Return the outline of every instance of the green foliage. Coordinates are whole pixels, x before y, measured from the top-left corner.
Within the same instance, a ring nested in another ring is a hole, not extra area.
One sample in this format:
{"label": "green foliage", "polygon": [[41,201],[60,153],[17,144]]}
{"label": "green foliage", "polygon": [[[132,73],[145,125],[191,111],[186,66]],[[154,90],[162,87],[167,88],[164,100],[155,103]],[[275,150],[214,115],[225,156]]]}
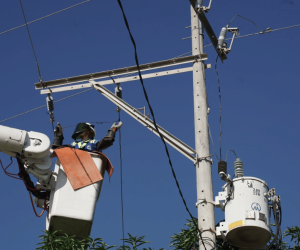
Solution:
{"label": "green foliage", "polygon": [[225,242],[221,239],[217,238],[216,245],[217,243],[217,249],[224,250],[237,250],[240,249],[236,247],[231,245],[227,242]]}
{"label": "green foliage", "polygon": [[[137,237],[136,235],[135,237],[128,233],[129,238],[121,239],[122,240],[128,244],[132,245],[131,246],[131,247],[127,245],[121,246],[117,249],[120,250],[128,250],[132,249],[133,250],[137,250],[139,246],[141,246],[147,243],[150,243],[150,241],[146,241],[144,240],[145,236]],[[150,248],[143,248],[143,250],[156,250],[149,247]],[[164,248],[162,248],[158,250],[164,250]]]}
{"label": "green foliage", "polygon": [[[194,249],[199,249],[199,243],[197,235],[198,235],[197,228],[194,223],[192,219],[187,219],[188,223],[186,223],[187,229],[182,229],[180,233],[170,237],[172,239],[170,247],[174,247],[174,250],[189,249],[196,250]],[[221,239],[217,239],[217,249],[228,250],[237,250],[239,249],[233,246],[232,246],[227,242],[225,242]],[[194,218],[197,226],[198,226],[198,222],[197,218]]]}
{"label": "green foliage", "polygon": [[97,238],[94,240],[90,237],[89,236],[83,239],[79,239],[74,236],[70,236],[66,234],[64,235],[57,235],[58,231],[51,232],[47,231],[42,231],[46,234],[39,236],[39,237],[41,241],[38,245],[42,245],[37,248],[37,250],[106,250],[117,246],[109,246],[101,240],[103,239],[101,238]]}
{"label": "green foliage", "polygon": [[[149,241],[144,241],[145,236],[137,237],[136,235],[135,237],[128,233],[129,237],[130,238],[121,239],[123,240],[127,243],[129,243],[132,247],[133,250],[137,250],[137,246],[138,247],[142,245],[151,242]],[[130,247],[129,249],[131,249]]]}
{"label": "green foliage", "polygon": [[[79,239],[74,236],[70,236],[66,234],[64,235],[58,235],[58,231],[52,232],[46,231],[42,231],[46,234],[38,237],[42,241],[37,245],[41,245],[36,250],[107,250],[111,248],[117,247],[117,245],[110,246],[103,242],[102,238],[97,238],[93,240],[90,236],[83,239]],[[151,241],[144,241],[145,236],[137,237],[139,236],[133,236],[128,233],[129,237],[124,239],[127,244],[128,245],[120,246],[116,250],[138,250],[138,246],[139,247]],[[156,250],[151,248],[143,248],[143,250]],[[158,250],[165,250],[162,248]]]}
{"label": "green foliage", "polygon": [[[174,250],[185,249],[199,249],[199,243],[197,237],[197,229],[195,225],[191,219],[187,219],[188,223],[184,224],[189,228],[185,229],[182,229],[180,233],[170,237],[172,239],[171,242],[171,247],[174,247]],[[195,219],[196,223],[198,223],[197,219]]]}
{"label": "green foliage", "polygon": [[[58,231],[53,232],[43,231],[45,235],[38,236],[41,241],[38,245],[40,245],[36,250],[107,250],[115,247],[118,250],[139,250],[156,250],[151,248],[144,248],[144,244],[151,242],[144,240],[146,236],[133,236],[128,233],[128,238],[122,239],[127,244],[119,247],[116,245],[110,246],[103,242],[102,238],[97,238],[93,240],[90,236],[83,239],[79,239],[75,236],[63,235],[58,235]],[[170,237],[172,239],[170,247],[174,247],[174,250],[194,250],[199,249],[198,235],[197,228],[192,220],[188,220],[186,229],[182,229],[180,233]],[[288,246],[288,243],[282,241],[282,247],[278,248],[281,250],[300,250],[300,228],[297,226],[293,227],[288,227],[284,232],[283,237],[291,237],[291,241],[293,242],[293,246]],[[225,250],[238,250],[238,248],[231,246],[228,242],[224,242],[222,239],[217,239],[216,245],[217,245],[216,249]],[[276,249],[277,246],[273,245],[270,250]],[[272,240],[275,234],[272,231]],[[195,218],[196,223],[198,223],[197,219]],[[165,250],[162,248],[158,250]]]}
{"label": "green foliage", "polygon": [[294,227],[287,227],[287,228],[284,232],[284,237],[289,236],[291,237],[291,241],[294,242],[294,247],[291,249],[300,250],[300,228],[297,226]]}

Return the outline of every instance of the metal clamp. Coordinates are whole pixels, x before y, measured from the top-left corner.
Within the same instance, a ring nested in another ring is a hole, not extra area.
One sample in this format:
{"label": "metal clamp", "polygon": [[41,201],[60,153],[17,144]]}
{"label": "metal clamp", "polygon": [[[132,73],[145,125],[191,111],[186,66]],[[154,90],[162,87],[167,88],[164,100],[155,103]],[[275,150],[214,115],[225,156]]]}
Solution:
{"label": "metal clamp", "polygon": [[205,199],[200,199],[196,202],[195,206],[196,204],[196,208],[198,208],[199,205],[203,203],[209,203],[213,205],[214,206],[215,206],[215,202],[213,201],[208,201],[204,198]]}
{"label": "metal clamp", "polygon": [[199,159],[198,154],[196,154],[196,161],[194,163],[195,166],[200,162],[204,160],[211,163],[212,165],[213,163],[213,159],[209,158],[213,156],[213,154],[205,157],[200,157]]}
{"label": "metal clamp", "polygon": [[200,12],[203,11],[207,13],[208,13],[208,12],[211,8],[212,0],[210,0],[209,5],[206,7],[201,4],[203,4],[203,0],[199,0],[197,1],[196,2],[195,7],[196,11]]}
{"label": "metal clamp", "polygon": [[207,229],[201,229],[203,228],[199,229],[201,233],[206,232],[204,231],[209,231],[215,234],[216,234],[216,231],[215,230],[211,228]]}

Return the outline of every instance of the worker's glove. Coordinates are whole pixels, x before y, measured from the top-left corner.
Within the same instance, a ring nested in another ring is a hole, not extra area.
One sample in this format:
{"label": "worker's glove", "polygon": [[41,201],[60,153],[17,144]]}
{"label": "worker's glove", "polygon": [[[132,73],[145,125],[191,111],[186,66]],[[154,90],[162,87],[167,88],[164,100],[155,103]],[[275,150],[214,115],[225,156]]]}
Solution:
{"label": "worker's glove", "polygon": [[122,124],[121,120],[117,126],[115,122],[108,131],[107,135],[105,136],[106,138],[109,137],[115,138],[115,132],[119,130],[123,123]]}
{"label": "worker's glove", "polygon": [[56,127],[54,131],[54,140],[52,145],[52,149],[53,149],[57,148],[63,144],[64,137],[63,134],[63,130],[59,122],[58,122]]}
{"label": "worker's glove", "polygon": [[110,129],[111,130],[114,132],[118,131],[123,124],[120,120],[118,125],[115,124],[117,123],[114,123]]}

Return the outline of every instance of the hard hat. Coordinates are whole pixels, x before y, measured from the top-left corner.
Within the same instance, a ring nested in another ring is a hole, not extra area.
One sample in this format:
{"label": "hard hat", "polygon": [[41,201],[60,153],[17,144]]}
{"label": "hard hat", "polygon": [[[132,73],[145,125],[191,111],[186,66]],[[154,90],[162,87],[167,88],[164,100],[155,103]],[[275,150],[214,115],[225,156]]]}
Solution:
{"label": "hard hat", "polygon": [[84,132],[86,131],[90,131],[91,132],[93,137],[92,140],[96,135],[96,131],[94,127],[94,125],[92,125],[89,123],[78,123],[76,127],[72,136],[73,139],[75,140],[80,139],[80,135]]}

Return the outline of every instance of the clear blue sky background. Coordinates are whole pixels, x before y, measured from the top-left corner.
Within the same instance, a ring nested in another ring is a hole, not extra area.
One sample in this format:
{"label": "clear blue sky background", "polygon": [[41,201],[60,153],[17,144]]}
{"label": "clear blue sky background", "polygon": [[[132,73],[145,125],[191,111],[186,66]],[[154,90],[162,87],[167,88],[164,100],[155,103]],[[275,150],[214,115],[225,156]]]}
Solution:
{"label": "clear blue sky background", "polygon": [[[283,228],[300,224],[299,215],[300,202],[297,194],[299,189],[299,90],[299,53],[300,27],[239,39],[234,42],[233,49],[224,64],[218,64],[222,95],[223,156],[228,149],[234,149],[244,163],[245,175],[263,179],[282,196]],[[123,21],[122,15],[116,0],[104,1],[95,0],[35,23],[29,26],[44,81],[135,65],[133,48]],[[145,235],[152,248],[168,248],[171,236],[180,231],[188,216],[176,187],[161,140],[126,114],[122,113],[123,126],[122,130],[124,211],[125,231],[135,235]],[[123,3],[137,47],[140,63],[160,61],[191,51],[191,40],[181,40],[191,35],[191,31],[185,27],[190,25],[190,1],[173,0],[129,1]],[[1,110],[0,121],[45,104],[46,95],[41,95],[34,85],[39,79],[26,28],[24,27],[0,36],[1,92],[0,104]],[[193,117],[192,72],[178,75],[144,80],[158,124],[194,148],[194,122]],[[39,236],[45,228],[45,215],[41,218],[36,218],[32,210],[28,194],[21,182],[7,177],[3,172],[0,176],[2,193],[0,199],[1,229],[0,249],[35,249]],[[268,27],[272,29],[299,24],[300,1],[293,0],[215,1],[207,16],[216,34],[238,13],[254,21],[262,30]],[[103,237],[109,245],[121,244],[122,235],[121,222],[119,151],[118,136],[115,145],[105,151],[116,169],[110,183],[106,175],[96,211],[91,237]],[[55,119],[65,126],[92,121],[112,121],[117,119],[116,107],[95,90],[83,94],[55,104]],[[170,153],[181,188],[190,210],[196,217],[196,186],[195,169],[192,162],[169,146]],[[46,108],[2,123],[1,125],[47,134],[53,140],[52,130]],[[215,145],[218,152],[219,122],[218,91],[216,74],[213,68],[206,71],[208,100],[211,108],[209,120]],[[75,0],[53,1],[22,0],[28,22],[80,2]],[[0,5],[0,32],[24,23],[19,1],[1,0]],[[139,108],[147,105],[139,81],[121,84],[123,91],[123,99],[134,107]],[[258,32],[254,25],[243,19],[236,19],[231,26],[239,26],[241,35]],[[222,182],[217,174],[217,158],[212,166],[215,196],[221,190]],[[217,55],[211,46],[204,50],[208,55],[208,62],[213,66]],[[110,124],[96,125],[98,139],[104,137]],[[65,143],[70,143],[74,127],[65,129]],[[69,91],[52,95],[56,100],[77,92]],[[229,172],[233,174],[234,157],[230,154],[228,161]],[[220,209],[216,209],[216,223],[225,217]],[[1,159],[6,166],[10,161],[7,155],[1,154]],[[11,172],[17,172],[16,161],[11,168]],[[209,39],[205,35],[205,44],[210,44]],[[115,86],[108,86],[111,91]]]}

